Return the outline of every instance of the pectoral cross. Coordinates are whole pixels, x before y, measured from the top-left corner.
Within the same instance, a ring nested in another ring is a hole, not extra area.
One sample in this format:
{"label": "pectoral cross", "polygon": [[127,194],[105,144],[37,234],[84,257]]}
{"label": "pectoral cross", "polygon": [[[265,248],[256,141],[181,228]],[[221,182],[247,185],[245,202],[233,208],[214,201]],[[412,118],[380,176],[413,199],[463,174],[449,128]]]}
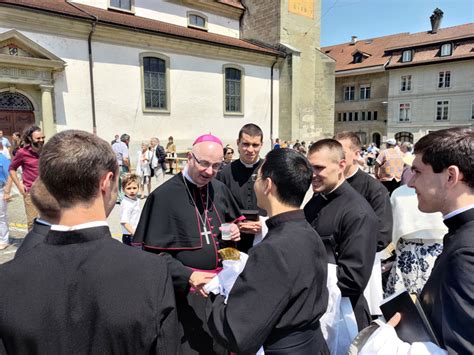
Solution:
{"label": "pectoral cross", "polygon": [[199,233],[202,235],[200,236],[205,236],[207,244],[210,244],[209,237],[210,234],[211,236],[211,232],[207,230],[207,229],[206,225],[203,225],[203,232]]}

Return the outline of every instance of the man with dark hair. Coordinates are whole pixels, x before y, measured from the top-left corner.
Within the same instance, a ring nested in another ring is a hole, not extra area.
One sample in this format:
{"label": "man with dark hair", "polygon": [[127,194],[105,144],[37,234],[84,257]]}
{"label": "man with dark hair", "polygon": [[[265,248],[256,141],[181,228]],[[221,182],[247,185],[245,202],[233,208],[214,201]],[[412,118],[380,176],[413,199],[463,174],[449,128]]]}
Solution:
{"label": "man with dark hair", "polygon": [[70,130],[55,134],[44,147],[40,164],[40,178],[47,190],[57,202],[61,210],[58,224],[51,227],[43,242],[11,261],[0,266],[0,297],[10,301],[0,303],[0,339],[8,353],[28,354],[33,353],[51,354],[56,353],[125,353],[130,354],[147,353],[176,354],[179,341],[179,335],[172,282],[168,272],[166,260],[126,246],[112,238],[106,220],[114,206],[117,193],[118,167],[115,155],[107,142],[87,132]]}
{"label": "man with dark hair", "polygon": [[291,149],[277,149],[269,152],[255,177],[254,187],[259,206],[269,212],[269,218],[266,222],[269,230],[264,240],[251,249],[246,266],[235,282],[226,304],[222,295],[210,296],[213,306],[208,308],[208,324],[215,338],[231,351],[239,353],[256,353],[262,345],[266,355],[279,354],[319,354],[327,350],[320,327],[319,320],[326,310],[328,297],[326,285],[327,269],[324,246],[317,234],[308,223],[300,206],[311,183],[312,169],[305,157]]}
{"label": "man with dark hair", "polygon": [[[37,211],[32,202],[29,192],[32,185],[38,176],[38,167],[39,157],[44,143],[45,137],[38,126],[33,125],[25,129],[23,136],[23,140],[26,145],[18,150],[10,166],[10,176],[17,187],[24,200],[25,211],[27,219],[27,224],[28,230],[32,230],[34,218],[37,217]],[[16,173],[18,167],[22,167],[22,182],[20,182]],[[4,194],[8,196],[10,194],[10,190],[5,189]]]}
{"label": "man with dark hair", "polygon": [[443,249],[421,294],[422,304],[441,344],[449,353],[474,354],[472,323],[474,316],[474,159],[474,131],[463,128],[452,128],[433,132],[421,138],[415,145],[415,159],[412,166],[414,174],[408,185],[416,190],[418,201],[418,208],[423,212],[442,212],[449,233],[444,237]]}
{"label": "man with dark hair", "polygon": [[259,155],[261,149],[263,144],[263,132],[257,125],[249,123],[243,126],[239,132],[237,142],[237,146],[239,153],[239,159],[224,167],[218,175],[218,179],[224,183],[229,188],[238,204],[242,212],[247,219],[238,223],[241,234],[241,240],[238,244],[238,249],[246,253],[252,246],[254,241],[255,235],[262,233],[262,223],[259,216],[266,216],[266,211],[258,208],[255,193],[253,188],[254,182],[251,177],[256,173],[262,162]]}
{"label": "man with dark hair", "polygon": [[346,163],[343,148],[338,141],[331,139],[322,139],[313,144],[309,150],[308,159],[313,168],[313,176],[312,185],[315,195],[304,207],[306,218],[321,237],[330,253],[329,258],[334,260],[337,265],[337,285],[341,292],[342,297],[348,297],[351,302],[357,322],[358,328],[361,330],[369,324],[371,319],[367,303],[363,294],[371,274],[376,251],[378,226],[378,220],[373,210],[366,200],[345,181],[344,174]]}
{"label": "man with dark hair", "polygon": [[240,211],[228,188],[218,180],[214,179],[220,167],[223,156],[223,145],[219,138],[206,133],[195,140],[192,150],[188,155],[188,161],[184,170],[153,191],[146,201],[131,245],[142,246],[147,252],[161,254],[169,260],[176,293],[178,317],[183,328],[184,335],[181,341],[181,350],[183,354],[226,354],[226,350],[214,341],[205,322],[205,312],[206,300],[199,294],[205,292],[201,289],[222,269],[219,263],[218,249],[230,242],[221,240],[220,226],[224,223],[232,223],[231,244],[241,239],[237,224],[241,217]]}
{"label": "man with dark hair", "polygon": [[380,302],[383,298],[381,271],[381,265],[380,261],[382,252],[392,242],[392,235],[393,219],[390,198],[388,191],[381,183],[359,168],[358,160],[360,156],[361,144],[359,137],[353,132],[348,131],[337,133],[334,137],[342,146],[345,154],[346,167],[344,171],[344,175],[347,182],[368,201],[378,218],[377,251],[373,274],[371,278],[372,289],[365,292],[366,296],[370,296],[369,305],[372,315],[381,315],[379,307]]}

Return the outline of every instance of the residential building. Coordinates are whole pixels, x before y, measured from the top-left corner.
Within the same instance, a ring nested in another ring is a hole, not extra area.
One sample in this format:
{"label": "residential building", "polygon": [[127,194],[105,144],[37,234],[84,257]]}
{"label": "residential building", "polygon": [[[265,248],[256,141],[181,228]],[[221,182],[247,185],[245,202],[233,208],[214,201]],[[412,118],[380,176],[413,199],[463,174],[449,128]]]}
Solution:
{"label": "residential building", "polygon": [[403,33],[358,41],[355,35],[350,42],[323,48],[322,51],[336,60],[335,132],[349,130],[357,133],[364,145],[373,142],[379,145],[387,138],[413,142],[433,130],[456,126],[473,127],[474,120],[474,23],[440,29],[440,20],[442,13],[437,9],[432,17],[439,19],[430,31],[411,34]]}

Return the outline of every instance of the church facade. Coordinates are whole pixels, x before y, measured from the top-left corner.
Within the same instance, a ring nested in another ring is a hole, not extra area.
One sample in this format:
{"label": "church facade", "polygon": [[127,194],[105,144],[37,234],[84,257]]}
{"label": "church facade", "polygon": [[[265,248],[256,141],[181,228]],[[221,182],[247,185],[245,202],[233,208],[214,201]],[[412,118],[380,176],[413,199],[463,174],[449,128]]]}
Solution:
{"label": "church facade", "polygon": [[[288,57],[296,64],[295,55],[275,42],[247,36],[242,23],[249,12],[239,0],[158,0],[154,1],[138,0],[0,0],[0,127],[7,136],[31,123],[39,124],[48,136],[65,129],[80,129],[96,133],[108,141],[116,134],[129,133],[134,146],[156,135],[164,142],[168,136],[174,136],[179,151],[189,148],[195,135],[211,132],[222,138],[225,143],[235,143],[237,132],[243,124],[254,122],[263,128],[267,148],[271,147],[270,136],[277,138],[282,131],[287,139],[298,139],[309,126],[311,135],[333,134],[330,126],[316,122],[313,115],[305,116],[302,107],[280,102],[291,93],[294,101],[302,97],[298,81],[288,82]],[[284,0],[278,10],[296,20],[308,18],[299,14],[289,14],[294,1]],[[311,3],[313,20],[320,11],[319,0]],[[301,125],[297,118],[309,123],[302,129],[292,129]],[[313,94],[309,106],[317,106]],[[312,47],[312,58],[318,50]],[[284,82],[285,92],[279,86]],[[318,75],[313,69],[311,76]],[[313,35],[319,37],[319,31]]]}

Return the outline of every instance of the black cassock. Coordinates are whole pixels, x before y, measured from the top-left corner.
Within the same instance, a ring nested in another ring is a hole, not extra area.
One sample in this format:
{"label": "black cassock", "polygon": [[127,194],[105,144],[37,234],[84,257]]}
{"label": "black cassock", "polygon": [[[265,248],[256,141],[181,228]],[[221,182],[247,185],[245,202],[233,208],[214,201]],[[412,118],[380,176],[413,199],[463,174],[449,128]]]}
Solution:
{"label": "black cassock", "polygon": [[377,240],[377,252],[385,249],[392,240],[393,217],[389,193],[385,186],[365,172],[359,169],[352,177],[347,178],[347,182],[368,201],[378,218],[379,222],[379,228]]}
{"label": "black cassock", "polygon": [[35,220],[33,226],[32,230],[27,233],[22,243],[15,253],[15,258],[19,257],[19,256],[40,244],[43,243],[45,237],[48,233],[50,229],[50,226],[40,222],[39,220]]}
{"label": "black cassock", "polygon": [[343,297],[347,297],[351,300],[358,326],[359,331],[369,325],[371,319],[368,305],[363,293],[371,274],[376,251],[376,239],[378,228],[378,220],[373,210],[366,200],[345,181],[337,189],[327,195],[317,194],[305,205],[304,210],[307,220],[322,238],[326,245],[330,246],[336,257],[338,285]]}
{"label": "black cassock", "polygon": [[299,210],[280,214],[267,220],[268,232],[264,240],[250,250],[246,266],[237,279],[231,291],[226,306],[223,296],[210,297],[207,310],[209,326],[216,339],[233,352],[255,354],[262,345],[267,355],[278,354],[318,354],[327,349],[319,324],[319,319],[326,311],[328,299],[326,284],[327,266],[325,248],[319,237],[305,219],[303,211]]}
{"label": "black cassock", "polygon": [[[156,189],[148,198],[144,206],[134,237],[134,245],[142,245],[145,250],[154,253],[162,253],[168,260],[175,289],[179,320],[183,328],[182,350],[184,354],[226,354],[225,349],[215,342],[210,334],[205,321],[205,306],[206,300],[200,295],[190,291],[188,283],[189,278],[194,269],[206,271],[214,271],[219,267],[218,248],[231,245],[235,247],[234,242],[222,242],[219,228],[222,223],[237,221],[241,218],[240,211],[228,188],[222,183],[214,179],[207,185],[200,188],[190,182],[180,173]],[[202,223],[206,204],[208,209],[205,231]],[[197,205],[197,212],[193,201],[189,194],[190,192]],[[209,200],[206,198],[209,191]]]}
{"label": "black cassock", "polygon": [[442,346],[447,349],[449,354],[474,354],[474,207],[466,211],[445,220],[449,233],[444,237],[442,253],[438,256],[430,276],[421,293],[421,300],[424,309]]}
{"label": "black cassock", "polygon": [[176,354],[179,350],[179,329],[172,282],[164,259],[124,245],[113,239],[107,226],[65,232],[49,231],[43,242],[7,263],[0,266],[0,325],[0,339],[4,344],[8,354]]}
{"label": "black cassock", "polygon": [[[256,174],[263,161],[261,160],[250,167],[245,166],[239,159],[234,161],[223,168],[223,170],[218,174],[217,178],[225,184],[230,190],[241,210],[258,210],[260,216],[266,216],[267,214],[265,210],[261,209],[257,206],[257,199],[253,188],[254,186],[254,182],[251,177],[254,174]],[[252,247],[255,235],[253,234],[249,234],[241,233],[241,241],[237,243],[238,249],[246,253]]]}

